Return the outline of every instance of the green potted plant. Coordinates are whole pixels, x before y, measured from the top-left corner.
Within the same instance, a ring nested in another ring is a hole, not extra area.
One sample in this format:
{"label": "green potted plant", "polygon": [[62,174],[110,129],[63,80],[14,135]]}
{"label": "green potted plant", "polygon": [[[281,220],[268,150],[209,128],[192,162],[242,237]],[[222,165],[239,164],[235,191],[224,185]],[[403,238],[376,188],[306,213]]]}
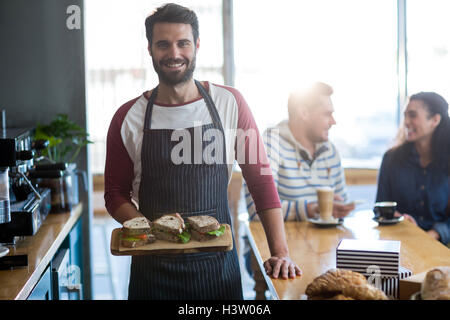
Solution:
{"label": "green potted plant", "polygon": [[[89,135],[86,130],[70,120],[66,114],[58,114],[54,120],[46,125],[38,124],[35,133],[35,140],[45,140],[49,141],[48,147],[40,151],[40,156],[36,164],[36,169],[34,173],[35,181],[40,187],[51,188],[52,207],[51,212],[64,212],[69,210],[79,202],[78,191],[78,176],[81,175],[84,182],[85,189],[87,189],[86,176],[86,172],[77,170],[75,161],[83,147],[94,142],[88,139]],[[46,159],[43,162],[42,158]]]}
{"label": "green potted plant", "polygon": [[88,139],[89,134],[84,129],[68,119],[67,114],[58,114],[54,120],[50,124],[46,125],[38,124],[35,135],[36,140],[49,140],[49,146],[42,151],[42,155],[47,156],[50,161],[55,162],[66,162],[70,163],[74,162],[82,148],[88,144],[94,143]]}

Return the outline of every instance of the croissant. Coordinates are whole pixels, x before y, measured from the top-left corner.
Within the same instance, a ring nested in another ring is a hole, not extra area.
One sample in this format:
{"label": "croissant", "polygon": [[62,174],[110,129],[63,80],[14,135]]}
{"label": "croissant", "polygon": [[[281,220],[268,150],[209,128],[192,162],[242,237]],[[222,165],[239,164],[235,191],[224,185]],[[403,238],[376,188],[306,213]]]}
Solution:
{"label": "croissant", "polygon": [[308,297],[308,300],[354,300],[353,298],[345,296],[342,294],[336,294],[336,295],[329,297],[318,296],[314,296]]}
{"label": "croissant", "polygon": [[310,300],[388,300],[387,296],[380,290],[370,285],[362,274],[348,270],[338,269],[331,269],[324,274],[314,279],[313,282],[308,285],[305,292]]}
{"label": "croissant", "polygon": [[342,294],[338,294],[338,295],[332,297],[328,299],[325,300],[356,300],[350,297],[348,297]]}
{"label": "croissant", "polygon": [[342,292],[345,287],[352,286],[356,286],[360,285],[367,284],[367,280],[362,274],[354,272],[349,270],[337,269],[331,269],[324,274],[314,279],[314,281],[307,286],[305,293],[308,297],[319,296],[331,297]]}
{"label": "croissant", "polygon": [[375,287],[368,284],[364,284],[366,285],[354,286],[345,287],[342,293],[345,296],[350,297],[356,300],[388,300],[388,299],[384,292],[380,290]]}

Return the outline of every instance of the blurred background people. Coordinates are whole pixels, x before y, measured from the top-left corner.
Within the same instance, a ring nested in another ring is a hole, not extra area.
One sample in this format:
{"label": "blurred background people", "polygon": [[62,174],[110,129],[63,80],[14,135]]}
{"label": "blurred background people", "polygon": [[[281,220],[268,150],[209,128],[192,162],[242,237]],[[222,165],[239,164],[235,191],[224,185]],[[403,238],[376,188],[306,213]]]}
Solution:
{"label": "blurred background people", "polygon": [[411,96],[404,112],[404,122],[397,137],[396,145],[384,154],[379,174],[376,201],[397,201],[397,209],[396,216],[402,215],[408,220],[425,230],[429,235],[445,244],[450,242],[449,190],[450,150],[450,121],[448,111],[448,103],[443,97],[434,92],[421,92]]}
{"label": "blurred background people", "polygon": [[[268,129],[263,133],[263,138],[273,176],[281,202],[284,221],[304,221],[310,218],[319,218],[319,212],[316,191],[318,187],[328,186],[334,189],[333,217],[342,218],[346,216],[355,208],[354,204],[344,204],[348,199],[343,166],[342,168],[340,155],[335,146],[328,139],[329,130],[336,122],[333,116],[334,108],[331,98],[333,91],[332,87],[324,83],[318,82],[306,91],[296,91],[291,93],[288,100],[288,120],[284,120],[274,127]],[[259,219],[254,203],[246,184],[244,184],[245,196],[249,220],[254,221]],[[248,244],[243,249],[247,272],[253,276],[251,257]]]}
{"label": "blurred background people", "polygon": [[[289,119],[283,121],[273,128],[268,128],[263,135],[265,145],[273,175],[282,204],[282,209],[285,221],[301,221],[318,216],[318,208],[316,192],[317,187],[328,186],[333,188],[335,200],[333,208],[333,217],[342,218],[349,214],[354,208],[354,204],[346,205],[342,202],[348,201],[344,172],[338,150],[328,139],[329,130],[336,122],[333,116],[334,108],[331,98],[333,91],[332,87],[324,83],[318,82],[306,91],[295,91],[290,94],[288,102],[288,111]],[[253,200],[245,185],[246,202],[250,220],[256,220],[257,216]]]}

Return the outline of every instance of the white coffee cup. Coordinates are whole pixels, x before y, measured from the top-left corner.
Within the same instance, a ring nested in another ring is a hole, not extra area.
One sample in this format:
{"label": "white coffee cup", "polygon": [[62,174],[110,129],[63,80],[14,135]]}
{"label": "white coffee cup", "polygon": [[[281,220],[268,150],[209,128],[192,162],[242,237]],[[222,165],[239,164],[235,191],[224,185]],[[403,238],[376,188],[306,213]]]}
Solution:
{"label": "white coffee cup", "polygon": [[316,188],[317,198],[319,210],[320,218],[324,221],[328,221],[332,220],[333,205],[334,195],[334,189],[330,187],[326,186],[322,187]]}

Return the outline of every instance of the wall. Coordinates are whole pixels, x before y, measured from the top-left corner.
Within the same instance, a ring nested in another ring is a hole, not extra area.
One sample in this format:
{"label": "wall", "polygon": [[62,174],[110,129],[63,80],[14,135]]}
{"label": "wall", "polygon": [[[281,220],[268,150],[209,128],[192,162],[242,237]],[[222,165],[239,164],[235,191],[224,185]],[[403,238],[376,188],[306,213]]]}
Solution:
{"label": "wall", "polygon": [[[34,126],[38,123],[48,123],[59,113],[67,113],[70,119],[86,129],[87,123],[85,85],[84,36],[83,20],[81,20],[81,28],[71,30],[67,29],[66,20],[72,15],[65,12],[70,5],[77,5],[81,10],[81,18],[83,17],[83,0],[40,0],[36,1],[18,0],[0,0],[0,109],[6,109],[7,127],[23,127]],[[84,256],[86,280],[84,285],[86,298],[90,298],[90,241],[89,234],[92,216],[92,211],[88,193],[83,193],[81,197],[84,204],[83,225],[83,231],[86,251]],[[81,153],[77,161],[78,168],[87,171],[90,178],[87,151],[86,147]],[[89,178],[88,188],[92,189],[92,182]]]}
{"label": "wall", "polygon": [[346,184],[349,185],[377,185],[378,169],[352,169],[348,168],[344,170],[345,172]]}

